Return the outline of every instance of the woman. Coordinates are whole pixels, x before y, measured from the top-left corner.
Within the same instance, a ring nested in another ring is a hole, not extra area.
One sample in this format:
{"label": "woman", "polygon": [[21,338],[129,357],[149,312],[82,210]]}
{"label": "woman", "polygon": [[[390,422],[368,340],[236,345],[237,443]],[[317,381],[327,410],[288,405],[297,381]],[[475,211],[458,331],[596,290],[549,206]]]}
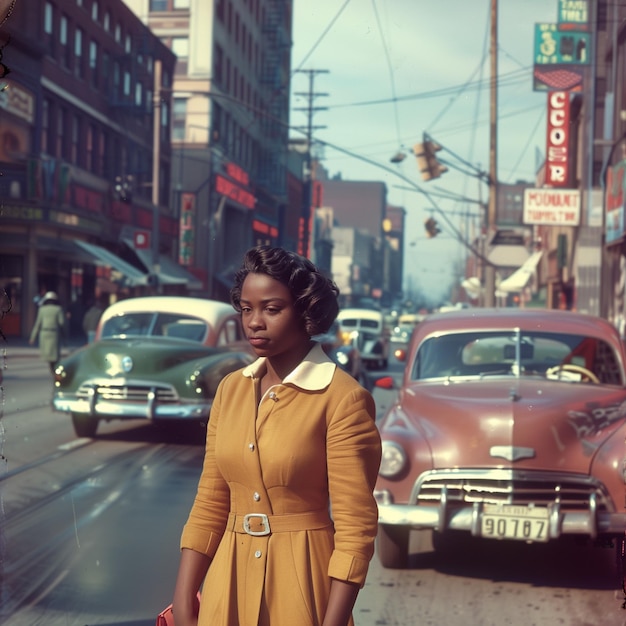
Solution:
{"label": "woman", "polygon": [[40,355],[43,360],[48,362],[50,370],[53,374],[60,357],[61,347],[61,341],[64,336],[65,326],[65,317],[56,292],[51,291],[44,294],[39,304],[36,320],[31,332],[29,343],[33,345],[39,336],[39,343]]}
{"label": "woman", "polygon": [[[218,388],[209,421],[204,465],[195,500],[181,538],[181,556],[173,603],[176,626],[352,626],[351,612],[373,555],[377,523],[377,507],[372,493],[380,461],[380,439],[375,423],[375,406],[371,395],[329,359],[311,337],[327,331],[338,313],[338,289],[310,261],[280,248],[260,247],[247,251],[230,296],[234,307],[239,311],[248,340],[259,358],[251,365],[225,377]],[[200,607],[195,596],[203,583]]]}

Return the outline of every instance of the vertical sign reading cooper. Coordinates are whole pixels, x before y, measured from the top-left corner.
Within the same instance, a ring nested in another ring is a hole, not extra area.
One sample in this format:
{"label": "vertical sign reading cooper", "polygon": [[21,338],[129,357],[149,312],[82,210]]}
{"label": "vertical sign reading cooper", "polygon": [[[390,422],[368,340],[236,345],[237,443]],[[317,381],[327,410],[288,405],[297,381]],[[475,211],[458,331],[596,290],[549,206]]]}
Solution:
{"label": "vertical sign reading cooper", "polygon": [[569,140],[570,104],[569,93],[565,91],[555,91],[548,94],[546,169],[546,184],[555,187],[569,187]]}

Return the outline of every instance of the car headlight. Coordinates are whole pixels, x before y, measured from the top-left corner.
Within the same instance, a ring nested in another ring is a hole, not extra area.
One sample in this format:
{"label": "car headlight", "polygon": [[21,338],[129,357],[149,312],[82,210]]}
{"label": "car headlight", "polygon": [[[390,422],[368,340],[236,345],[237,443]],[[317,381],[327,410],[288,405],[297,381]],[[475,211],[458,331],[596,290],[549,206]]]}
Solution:
{"label": "car headlight", "polygon": [[60,387],[66,379],[68,375],[67,371],[63,365],[58,365],[55,369],[53,374],[54,384],[55,387]]}
{"label": "car headlight", "polygon": [[336,359],[338,363],[342,366],[346,366],[349,362],[349,358],[348,354],[343,351],[340,350],[336,352]]}
{"label": "car headlight", "polygon": [[379,471],[380,475],[386,478],[390,478],[395,476],[402,472],[407,463],[407,459],[405,451],[398,443],[390,441],[382,441],[382,454],[381,463]]}

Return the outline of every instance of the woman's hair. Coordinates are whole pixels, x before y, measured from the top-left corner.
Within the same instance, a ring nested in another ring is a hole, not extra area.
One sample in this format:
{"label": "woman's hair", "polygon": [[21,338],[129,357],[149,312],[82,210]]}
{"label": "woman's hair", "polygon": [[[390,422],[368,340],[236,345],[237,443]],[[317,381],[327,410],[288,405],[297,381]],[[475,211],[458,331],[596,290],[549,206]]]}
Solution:
{"label": "woman's hair", "polygon": [[304,327],[308,335],[312,336],[327,332],[338,314],[339,309],[338,300],[339,290],[334,282],[323,274],[311,261],[293,252],[278,247],[258,246],[247,251],[241,267],[235,275],[234,284],[230,292],[231,303],[237,311],[241,312],[240,300],[243,282],[249,273],[265,274],[285,285],[289,289],[294,301],[294,308],[303,321]]}

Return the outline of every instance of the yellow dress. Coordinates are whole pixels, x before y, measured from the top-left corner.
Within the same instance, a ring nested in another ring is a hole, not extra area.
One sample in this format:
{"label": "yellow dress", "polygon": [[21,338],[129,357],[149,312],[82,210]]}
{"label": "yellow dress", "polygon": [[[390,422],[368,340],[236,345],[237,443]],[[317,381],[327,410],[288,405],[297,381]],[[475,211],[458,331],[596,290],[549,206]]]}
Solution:
{"label": "yellow dress", "polygon": [[319,345],[315,345],[298,367],[280,384],[269,389],[258,403],[259,380],[266,367],[263,357],[248,367],[228,375],[219,386],[209,421],[204,465],[195,500],[181,538],[181,548],[191,548],[213,558],[203,586],[199,626],[320,626],[323,620],[332,577],[363,586],[372,555],[377,527],[377,507],[372,494],[380,462],[380,438],[375,422],[375,406],[371,394],[329,360]]}

